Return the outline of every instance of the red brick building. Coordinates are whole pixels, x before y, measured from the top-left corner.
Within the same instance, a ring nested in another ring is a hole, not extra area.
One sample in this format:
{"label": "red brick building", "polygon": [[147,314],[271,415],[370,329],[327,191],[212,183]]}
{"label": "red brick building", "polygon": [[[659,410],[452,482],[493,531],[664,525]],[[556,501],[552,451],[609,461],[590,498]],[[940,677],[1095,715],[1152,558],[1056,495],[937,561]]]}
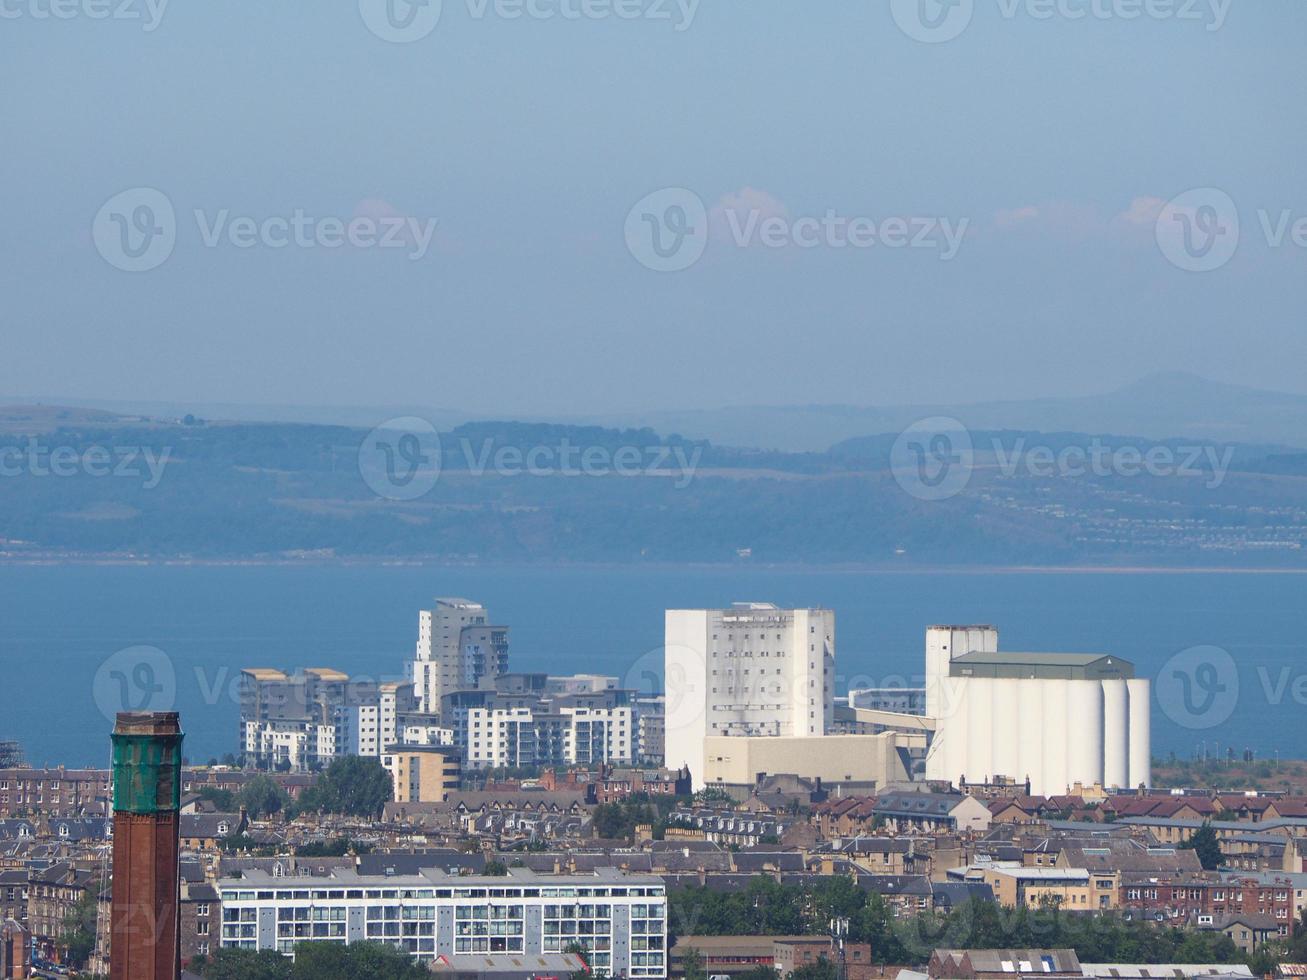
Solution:
{"label": "red brick building", "polygon": [[1276,922],[1280,937],[1292,936],[1295,924],[1293,884],[1287,879],[1262,882],[1252,878],[1224,877],[1214,872],[1187,873],[1169,876],[1137,872],[1122,873],[1119,901],[1121,907],[1154,918],[1182,921],[1200,925],[1209,924],[1228,915],[1265,915]]}

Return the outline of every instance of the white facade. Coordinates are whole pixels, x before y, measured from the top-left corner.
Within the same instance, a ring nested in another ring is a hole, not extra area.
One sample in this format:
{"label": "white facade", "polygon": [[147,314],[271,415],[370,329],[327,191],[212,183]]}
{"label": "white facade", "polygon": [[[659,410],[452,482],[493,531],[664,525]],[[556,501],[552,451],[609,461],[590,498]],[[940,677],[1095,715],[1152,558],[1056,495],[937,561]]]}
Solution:
{"label": "white facade", "polygon": [[399,740],[400,744],[427,746],[451,746],[455,744],[455,733],[453,729],[434,724],[408,722],[404,724]]}
{"label": "white facade", "polygon": [[304,771],[314,764],[328,765],[337,755],[337,730],[335,726],[300,720],[279,720],[259,721],[247,720],[243,724],[245,758],[256,765],[272,768],[289,768],[294,771]]}
{"label": "white facade", "polygon": [[1038,795],[1066,794],[1076,784],[1126,789],[1151,784],[1150,730],[1151,716],[1149,680],[1133,677],[1133,666],[1115,657],[1062,654],[998,654],[997,633],[990,628],[937,627],[926,633],[927,700],[937,729],[927,759],[927,778],[953,782],[985,783],[1000,775],[1031,782],[1031,792]]}
{"label": "white facade", "polygon": [[608,707],[565,707],[559,710],[565,721],[563,732],[564,762],[570,765],[594,765],[600,763],[630,764],[636,761],[635,721],[633,709],[628,706]]}
{"label": "white facade", "polygon": [[835,612],[823,609],[782,609],[770,603],[736,603],[730,609],[665,611],[665,766],[675,769],[689,765],[695,789],[705,786],[704,739],[711,736],[821,737],[832,727],[835,642]]}
{"label": "white facade", "polygon": [[462,746],[467,768],[497,768],[553,764],[584,765],[601,763],[629,764],[634,762],[636,749],[634,712],[630,706],[599,707],[567,706],[551,709],[545,701],[539,710],[523,707],[468,708],[466,723],[466,746]]}
{"label": "white facade", "polygon": [[216,886],[222,896],[222,948],[273,950],[292,957],[296,943],[306,942],[349,944],[378,941],[400,947],[421,963],[478,955],[482,967],[488,954],[525,959],[564,952],[576,944],[584,948],[593,974],[659,980],[667,976],[667,903],[663,879],[604,870],[591,875],[538,876],[522,869],[510,869],[507,875],[495,877],[449,875],[433,869],[409,876],[361,876],[349,869],[323,877],[280,878],[262,871],[245,871],[240,877],[219,879]]}
{"label": "white facade", "polygon": [[[419,710],[425,713],[439,712],[442,695],[456,691],[476,688],[484,677],[493,676],[507,665],[506,640],[503,649],[498,651],[492,645],[488,632],[490,621],[487,609],[482,604],[459,598],[435,599],[435,608],[419,612],[419,633],[410,673]],[[471,632],[483,627],[480,635]]]}

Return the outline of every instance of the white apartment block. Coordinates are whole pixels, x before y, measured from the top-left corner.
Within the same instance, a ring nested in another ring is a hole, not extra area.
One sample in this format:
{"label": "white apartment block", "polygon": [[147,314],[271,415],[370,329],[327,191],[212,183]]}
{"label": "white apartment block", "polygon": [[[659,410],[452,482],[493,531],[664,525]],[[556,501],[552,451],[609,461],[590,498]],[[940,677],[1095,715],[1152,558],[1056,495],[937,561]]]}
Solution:
{"label": "white apartment block", "polygon": [[419,710],[425,713],[439,712],[441,696],[455,691],[477,689],[484,679],[490,679],[507,670],[508,632],[506,627],[492,626],[487,609],[479,603],[459,598],[436,599],[434,609],[419,612],[419,632],[414,659],[411,663],[411,676]]}
{"label": "white apartment block", "polygon": [[435,869],[404,876],[360,876],[350,868],[324,876],[280,878],[258,870],[217,881],[222,910],[221,947],[275,951],[293,957],[295,945],[305,942],[348,944],[368,942],[396,945],[423,965],[442,958],[458,973],[485,972],[488,956],[518,963],[513,975],[531,974],[520,962],[582,946],[595,977],[625,977],[658,980],[667,976],[667,906],[665,882],[655,876],[629,875],[603,868],[590,875],[539,876],[515,867],[505,877],[454,876]]}
{"label": "white apartment block", "polygon": [[542,701],[537,707],[475,707],[466,709],[466,744],[463,748],[466,769],[478,769],[563,764],[570,765],[629,764],[635,761],[635,716],[631,707],[552,706]]}
{"label": "white apartment block", "polygon": [[383,747],[380,738],[380,707],[374,704],[340,708],[337,712],[338,743],[342,748],[343,754],[367,757],[378,757]]}
{"label": "white apartment block", "polygon": [[465,768],[476,769],[516,767],[534,765],[536,758],[536,734],[534,713],[528,708],[468,708],[467,713],[467,744],[464,748]]}
{"label": "white apartment block", "polygon": [[243,724],[243,748],[246,759],[269,769],[288,769],[292,771],[305,771],[316,764],[327,765],[337,756],[337,726],[320,724],[310,721],[284,719],[264,721],[247,720]]}
{"label": "white apartment block", "polygon": [[600,763],[633,763],[636,756],[635,723],[633,710],[629,705],[609,708],[589,707],[561,708],[560,713],[565,720],[563,728],[563,762],[570,765],[596,765]]}
{"label": "white apartment block", "polygon": [[665,766],[674,769],[689,765],[695,789],[704,787],[704,741],[708,736],[821,737],[832,727],[835,643],[835,615],[831,609],[782,609],[773,604],[747,602],[716,610],[667,610],[665,616]]}
{"label": "white apartment block", "polygon": [[455,733],[453,729],[442,726],[436,723],[405,720],[397,744],[425,746],[451,746],[455,744]]}

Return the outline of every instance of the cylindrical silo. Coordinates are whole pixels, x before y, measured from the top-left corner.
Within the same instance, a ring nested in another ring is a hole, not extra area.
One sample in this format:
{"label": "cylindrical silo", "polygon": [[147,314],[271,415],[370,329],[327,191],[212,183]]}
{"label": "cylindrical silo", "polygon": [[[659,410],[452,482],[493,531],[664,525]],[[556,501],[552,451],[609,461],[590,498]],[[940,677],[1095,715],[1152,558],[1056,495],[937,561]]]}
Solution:
{"label": "cylindrical silo", "polygon": [[1066,793],[1068,788],[1068,729],[1074,722],[1068,717],[1070,681],[1061,679],[1041,679],[1031,682],[1039,685],[1043,693],[1045,722],[1043,740],[1043,779],[1032,789],[1039,795],[1053,795]]}
{"label": "cylindrical silo", "polygon": [[993,726],[994,740],[991,776],[1005,775],[1019,781],[1024,778],[1020,763],[1020,706],[1018,692],[1022,681],[1018,679],[1002,678],[993,681]]}
{"label": "cylindrical silo", "polygon": [[1068,725],[1068,783],[1072,785],[1078,782],[1087,787],[1104,781],[1104,739],[1103,688],[1099,680],[1070,680],[1069,712],[1064,724]]}
{"label": "cylindrical silo", "polygon": [[1127,680],[1129,725],[1129,784],[1133,789],[1141,785],[1151,787],[1151,683],[1146,677]]}
{"label": "cylindrical silo", "polygon": [[1013,682],[1019,684],[1019,772],[1014,774],[1020,780],[1031,779],[1033,793],[1042,794],[1044,755],[1044,691],[1041,685],[1042,681],[1034,679],[1023,679]]}
{"label": "cylindrical silo", "polygon": [[1130,727],[1129,722],[1129,696],[1126,679],[1108,679],[1102,681],[1104,732],[1103,736],[1104,754],[1103,784],[1105,788],[1130,788],[1129,764]]}
{"label": "cylindrical silo", "polygon": [[993,727],[992,723],[994,680],[986,677],[972,677],[967,680],[965,688],[967,723],[966,774],[968,782],[981,782],[993,775]]}

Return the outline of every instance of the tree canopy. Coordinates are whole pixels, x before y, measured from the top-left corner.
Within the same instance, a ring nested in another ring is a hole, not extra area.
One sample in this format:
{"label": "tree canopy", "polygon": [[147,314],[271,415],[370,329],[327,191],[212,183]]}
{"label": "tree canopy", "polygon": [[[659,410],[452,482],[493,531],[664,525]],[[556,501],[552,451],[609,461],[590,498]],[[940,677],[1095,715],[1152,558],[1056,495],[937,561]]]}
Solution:
{"label": "tree canopy", "polygon": [[314,784],[302,793],[296,810],[303,812],[327,813],[368,818],[377,818],[392,795],[392,781],[389,774],[377,759],[352,756],[337,758]]}

